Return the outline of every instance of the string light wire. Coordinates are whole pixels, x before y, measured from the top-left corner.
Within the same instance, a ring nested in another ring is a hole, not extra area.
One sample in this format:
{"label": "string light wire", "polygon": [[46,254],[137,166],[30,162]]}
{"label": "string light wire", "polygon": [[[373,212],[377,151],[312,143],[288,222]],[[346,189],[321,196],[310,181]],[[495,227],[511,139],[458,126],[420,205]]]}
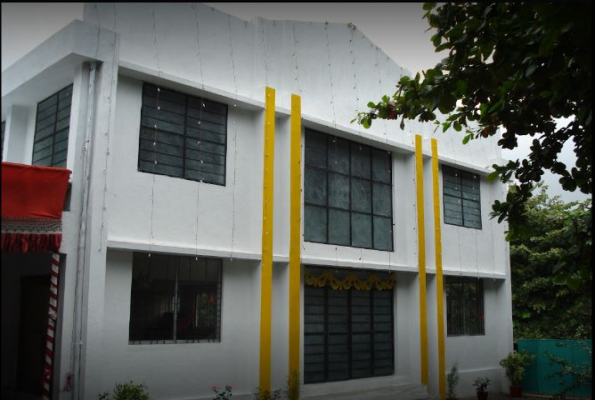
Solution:
{"label": "string light wire", "polygon": [[199,68],[199,73],[200,77],[201,87],[204,91],[204,80],[202,60],[200,53],[200,41],[199,36],[200,38],[199,27],[200,26],[199,19],[198,7],[196,4],[192,4],[191,8],[193,8],[195,14],[196,28],[196,33],[197,51],[196,56],[198,60]]}
{"label": "string light wire", "polygon": [[[235,239],[235,198],[236,182],[237,160],[237,115],[236,102],[233,105],[234,118],[233,122],[234,132],[234,169],[233,174],[232,197],[232,221],[230,255],[230,262],[233,262],[234,247]],[[232,66],[233,77],[235,90],[235,97],[237,102],[238,96],[238,88],[236,78],[234,55],[234,50],[232,37],[231,16],[228,15],[229,30],[230,48],[231,53],[230,55]]]}
{"label": "string light wire", "polygon": [[296,26],[296,21],[292,21],[293,44],[294,50],[293,54],[295,70],[295,81],[301,97],[302,95],[302,91],[299,76],[298,60],[297,55],[298,51],[297,50],[297,45],[298,41],[296,35],[295,24]]}
{"label": "string light wire", "polygon": [[266,86],[269,86],[269,77],[268,64],[266,47],[265,40],[265,20],[261,18],[261,24],[262,36],[261,34],[262,40],[263,53],[265,72],[265,82]]}
{"label": "string light wire", "polygon": [[326,38],[326,44],[328,59],[328,66],[330,83],[331,105],[332,110],[333,114],[333,124],[336,130],[337,126],[336,119],[336,114],[334,98],[333,78],[332,73],[331,57],[330,50],[330,44],[328,30],[328,22],[326,22],[324,27]]}

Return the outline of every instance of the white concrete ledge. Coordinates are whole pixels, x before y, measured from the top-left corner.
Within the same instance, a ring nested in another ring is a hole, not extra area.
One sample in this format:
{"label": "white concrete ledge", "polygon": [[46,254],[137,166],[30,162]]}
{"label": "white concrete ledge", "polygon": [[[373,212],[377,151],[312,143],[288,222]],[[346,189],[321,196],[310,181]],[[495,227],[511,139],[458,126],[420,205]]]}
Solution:
{"label": "white concrete ledge", "polygon": [[[475,278],[487,278],[494,279],[503,280],[507,279],[507,275],[503,273],[496,272],[480,271],[470,271],[452,270],[444,269],[443,274],[447,276],[457,276]],[[430,274],[435,274],[435,270],[427,270],[426,272]]]}
{"label": "white concrete ledge", "polygon": [[87,61],[105,61],[113,58],[116,45],[119,38],[116,33],[79,20],[75,20],[53,35],[2,72],[2,111],[3,119],[11,105],[27,105],[35,103],[61,89],[65,86],[73,82],[75,68]]}
{"label": "white concrete ledge", "polygon": [[[185,246],[179,246],[169,243],[158,242],[152,244],[145,242],[136,241],[129,239],[108,239],[108,248],[115,250],[121,250],[176,254],[184,255],[236,259],[259,261],[261,260],[261,254],[255,252],[235,251],[232,252],[228,249],[200,248]],[[343,268],[358,268],[417,273],[419,268],[403,264],[382,262],[356,261],[345,259],[341,259],[321,257],[303,257],[301,262],[305,265]],[[482,271],[466,271],[445,269],[443,272],[447,276],[458,276],[474,278],[485,278],[503,280],[507,278],[506,274],[494,272]],[[282,254],[274,254],[273,261],[277,263],[282,263],[289,262],[289,256]],[[430,275],[435,275],[435,270],[431,269],[427,269],[426,273]]]}
{"label": "white concrete ledge", "polygon": [[183,246],[179,246],[169,243],[158,242],[153,244],[145,242],[135,241],[128,239],[108,239],[108,248],[116,250],[123,250],[162,253],[189,255],[194,255],[210,257],[227,258],[233,258],[251,260],[261,260],[260,254],[240,251],[231,251],[226,249],[200,248]]}
{"label": "white concrete ledge", "polygon": [[184,78],[148,67],[121,60],[119,61],[120,73],[125,76],[152,83],[156,85],[162,85],[175,90],[183,91],[192,95],[202,96],[234,107],[234,103],[238,107],[253,111],[260,110],[264,110],[264,102],[258,101],[247,97],[223,90],[191,80]]}
{"label": "white concrete ledge", "polygon": [[341,268],[345,268],[376,269],[406,272],[412,272],[417,273],[417,268],[401,264],[383,262],[357,261],[342,259],[319,257],[303,257],[301,262],[305,265],[320,266],[327,266]]}
{"label": "white concrete ledge", "polygon": [[[233,253],[228,249],[199,248],[184,246],[178,246],[168,243],[156,243],[152,244],[144,242],[122,239],[108,239],[108,248],[116,250],[123,250],[162,253],[178,254],[194,256],[195,255],[209,257],[261,261],[261,253],[239,251],[234,250]],[[289,255],[274,254],[273,261],[277,263],[289,262]]]}

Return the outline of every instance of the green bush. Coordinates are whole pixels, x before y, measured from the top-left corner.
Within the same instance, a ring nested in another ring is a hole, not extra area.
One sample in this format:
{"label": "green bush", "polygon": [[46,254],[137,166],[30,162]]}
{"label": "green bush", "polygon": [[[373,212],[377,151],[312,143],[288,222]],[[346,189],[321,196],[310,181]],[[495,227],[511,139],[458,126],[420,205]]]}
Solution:
{"label": "green bush", "polygon": [[500,361],[500,365],[505,368],[506,374],[512,386],[520,386],[525,374],[525,367],[528,366],[535,357],[528,353],[523,351],[519,352],[514,350],[508,354],[508,356]]}
{"label": "green bush", "polygon": [[289,400],[299,400],[300,394],[300,377],[298,371],[292,370],[287,378],[287,387],[285,391],[286,398]]}
{"label": "green bush", "polygon": [[126,383],[120,383],[116,384],[112,394],[105,392],[99,395],[99,400],[151,400],[145,384],[136,384],[131,381]]}
{"label": "green bush", "polygon": [[476,388],[476,392],[478,393],[482,393],[487,392],[487,389],[490,383],[491,382],[489,378],[485,377],[486,378],[477,377],[474,381],[473,386],[477,387]]}
{"label": "green bush", "polygon": [[[543,352],[548,357],[550,365],[556,365],[560,368],[553,373],[546,376],[548,380],[557,378],[560,389],[552,398],[556,400],[566,400],[569,392],[583,388],[592,384],[592,366],[591,362],[580,365],[575,365],[568,361],[555,355],[548,351]],[[593,350],[584,342],[580,343],[584,351],[591,355]],[[567,347],[567,344],[557,343],[556,347]]]}
{"label": "green bush", "polygon": [[456,362],[452,367],[450,371],[447,375],[447,393],[446,397],[452,399],[456,398],[456,387],[459,381],[458,368]]}
{"label": "green bush", "polygon": [[277,389],[271,392],[271,391],[259,388],[258,387],[253,395],[253,399],[256,400],[281,400],[281,390]]}

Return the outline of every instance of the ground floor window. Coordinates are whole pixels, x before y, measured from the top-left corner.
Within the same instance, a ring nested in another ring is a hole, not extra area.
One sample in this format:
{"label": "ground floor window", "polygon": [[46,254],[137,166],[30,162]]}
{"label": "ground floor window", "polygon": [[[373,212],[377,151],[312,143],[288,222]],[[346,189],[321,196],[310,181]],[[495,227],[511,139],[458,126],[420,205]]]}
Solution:
{"label": "ground floor window", "polygon": [[447,300],[447,336],[481,335],[485,335],[484,306],[484,291],[482,279],[461,277],[446,277],[445,285]]}
{"label": "ground floor window", "polygon": [[220,340],[221,310],[221,260],[204,258],[140,253],[134,253],[129,332],[129,343],[134,344],[203,342]]}
{"label": "ground floor window", "polygon": [[309,267],[306,271],[304,323],[304,383],[313,383],[390,375],[394,374],[393,297],[394,275],[381,272],[359,271],[344,269],[337,271]]}

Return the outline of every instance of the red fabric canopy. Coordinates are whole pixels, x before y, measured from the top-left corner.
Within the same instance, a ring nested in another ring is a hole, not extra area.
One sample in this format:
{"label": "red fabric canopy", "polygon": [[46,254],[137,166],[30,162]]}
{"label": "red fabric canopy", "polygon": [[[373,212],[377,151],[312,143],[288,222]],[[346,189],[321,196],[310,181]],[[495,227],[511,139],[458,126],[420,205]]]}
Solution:
{"label": "red fabric canopy", "polygon": [[2,174],[1,195],[2,202],[1,211],[2,224],[1,237],[1,250],[11,252],[50,251],[58,252],[61,241],[61,218],[66,192],[68,188],[68,181],[71,171],[63,168],[24,165],[14,163],[2,162],[1,176]]}

